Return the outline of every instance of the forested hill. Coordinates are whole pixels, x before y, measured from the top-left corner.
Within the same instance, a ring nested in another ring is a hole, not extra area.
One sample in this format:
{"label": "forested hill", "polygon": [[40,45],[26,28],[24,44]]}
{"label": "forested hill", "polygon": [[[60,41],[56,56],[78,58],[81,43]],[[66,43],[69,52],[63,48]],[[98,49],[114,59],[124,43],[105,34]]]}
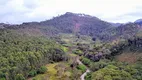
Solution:
{"label": "forested hill", "polygon": [[53,18],[52,19],[40,22],[29,22],[18,25],[2,24],[0,24],[1,29],[2,28],[17,29],[30,29],[34,32],[36,28],[36,32],[38,30],[42,33],[46,35],[50,35],[51,36],[55,35],[59,33],[72,33],[76,32],[81,34],[86,35],[94,36],[94,34],[98,34],[103,32],[105,29],[110,28],[113,26],[109,23],[101,20],[93,16],[83,14],[79,14],[67,12],[67,13],[64,14]]}
{"label": "forested hill", "polygon": [[100,19],[96,17],[84,14],[80,14],[67,12],[67,13],[64,14],[53,18],[49,20],[38,22],[29,22],[18,25],[3,24],[3,23],[0,24],[0,28],[15,29],[20,33],[23,34],[25,34],[33,36],[54,36],[60,33],[77,33],[77,34],[90,36],[95,39],[99,39],[103,41],[111,41],[121,37],[129,38],[129,37],[133,36],[142,29],[141,27],[141,23],[140,22],[138,23],[134,22],[136,23],[119,24],[119,25],[113,23],[109,23]]}
{"label": "forested hill", "polygon": [[78,32],[82,34],[84,34],[87,35],[85,34],[91,35],[91,31],[93,34],[93,32],[98,33],[96,32],[100,32],[107,28],[111,27],[111,24],[101,20],[95,17],[88,15],[82,14],[78,14],[67,12],[66,14],[53,18],[53,19],[41,22],[42,25],[46,25],[53,26],[59,29],[59,30],[61,29],[64,31],[62,32],[69,33]]}

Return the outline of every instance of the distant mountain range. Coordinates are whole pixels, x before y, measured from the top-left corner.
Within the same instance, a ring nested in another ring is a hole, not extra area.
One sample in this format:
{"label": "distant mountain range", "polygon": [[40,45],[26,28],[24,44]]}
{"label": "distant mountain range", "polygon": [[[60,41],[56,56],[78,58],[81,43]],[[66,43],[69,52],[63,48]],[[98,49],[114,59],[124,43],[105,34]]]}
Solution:
{"label": "distant mountain range", "polygon": [[129,37],[136,34],[140,29],[141,31],[140,25],[141,27],[142,19],[135,21],[137,22],[125,24],[117,23],[112,23],[104,21],[96,17],[84,14],[79,14],[68,12],[64,14],[53,18],[49,20],[38,22],[31,22],[25,23],[18,25],[13,25],[1,23],[0,26],[0,28],[11,29],[17,30],[19,33],[32,35],[36,36],[36,35],[53,36],[60,33],[74,33],[82,35],[86,35],[90,36],[94,38],[99,38],[101,40],[106,41],[110,41],[115,39],[119,37],[123,37],[125,38],[126,36]]}

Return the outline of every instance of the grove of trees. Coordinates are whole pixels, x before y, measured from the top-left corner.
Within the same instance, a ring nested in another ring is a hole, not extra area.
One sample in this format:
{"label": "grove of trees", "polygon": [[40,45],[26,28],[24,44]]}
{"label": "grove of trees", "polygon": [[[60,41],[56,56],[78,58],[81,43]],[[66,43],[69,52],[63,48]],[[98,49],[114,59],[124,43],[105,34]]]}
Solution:
{"label": "grove of trees", "polygon": [[24,80],[28,77],[35,76],[36,74],[43,73],[47,70],[46,67],[43,66],[48,63],[60,61],[65,60],[67,59],[66,55],[62,49],[61,50],[60,45],[53,41],[44,37],[35,37],[24,35],[19,34],[15,31],[14,30],[10,30],[0,29],[0,80]]}

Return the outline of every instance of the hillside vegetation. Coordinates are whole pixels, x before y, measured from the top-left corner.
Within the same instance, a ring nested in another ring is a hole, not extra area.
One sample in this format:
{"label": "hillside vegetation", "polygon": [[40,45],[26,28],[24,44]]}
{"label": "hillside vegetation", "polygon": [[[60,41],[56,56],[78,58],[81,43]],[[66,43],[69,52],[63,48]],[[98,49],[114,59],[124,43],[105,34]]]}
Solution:
{"label": "hillside vegetation", "polygon": [[29,22],[17,25],[6,24],[2,23],[0,25],[0,80],[59,80],[81,80],[80,76],[85,73],[89,70],[88,74],[85,76],[85,80],[142,80],[142,27],[141,22],[139,22],[115,25],[114,23],[110,23],[99,19],[93,16],[82,14],[77,14],[68,12],[64,14],[45,21],[39,22]]}
{"label": "hillside vegetation", "polygon": [[45,72],[40,69],[44,69],[41,67],[48,63],[62,61],[67,59],[66,55],[62,49],[61,49],[59,44],[57,44],[53,41],[43,37],[30,37],[25,35],[21,35],[16,32],[13,30],[2,30],[4,29],[0,30],[0,66],[0,79],[6,80],[24,80],[25,78],[34,76],[37,74]]}

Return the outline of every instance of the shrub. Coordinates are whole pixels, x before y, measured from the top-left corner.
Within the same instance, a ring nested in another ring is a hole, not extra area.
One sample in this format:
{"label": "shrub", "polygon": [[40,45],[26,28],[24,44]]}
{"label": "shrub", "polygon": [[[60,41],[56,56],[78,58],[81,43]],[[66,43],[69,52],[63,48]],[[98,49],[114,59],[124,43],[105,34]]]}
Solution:
{"label": "shrub", "polygon": [[86,65],[90,65],[91,61],[90,60],[86,58],[82,58],[81,61]]}
{"label": "shrub", "polygon": [[17,74],[15,78],[15,80],[25,80],[24,76],[21,74]]}
{"label": "shrub", "polygon": [[0,72],[0,80],[3,78],[5,78],[5,74],[2,72]]}
{"label": "shrub", "polygon": [[32,80],[38,80],[34,78],[33,78]]}
{"label": "shrub", "polygon": [[73,53],[74,53],[81,56],[82,55],[82,51],[78,49],[74,50],[73,49]]}
{"label": "shrub", "polygon": [[4,78],[0,78],[0,80],[7,80]]}
{"label": "shrub", "polygon": [[85,75],[85,80],[91,80],[91,76],[92,78],[91,73],[87,73],[86,77]]}
{"label": "shrub", "polygon": [[37,71],[36,70],[32,70],[30,71],[28,76],[31,77],[35,77],[33,76],[37,75]]}
{"label": "shrub", "polygon": [[96,71],[105,67],[106,65],[107,67],[107,63],[103,62],[104,61],[100,61],[98,62],[92,63],[89,65],[91,70],[94,71]]}
{"label": "shrub", "polygon": [[68,52],[69,51],[67,47],[61,46],[61,48],[64,52]]}
{"label": "shrub", "polygon": [[46,66],[41,66],[39,70],[37,71],[42,74],[46,72],[47,70]]}
{"label": "shrub", "polygon": [[83,65],[78,65],[77,68],[78,69],[82,71],[83,72],[87,71],[86,70],[86,67]]}

